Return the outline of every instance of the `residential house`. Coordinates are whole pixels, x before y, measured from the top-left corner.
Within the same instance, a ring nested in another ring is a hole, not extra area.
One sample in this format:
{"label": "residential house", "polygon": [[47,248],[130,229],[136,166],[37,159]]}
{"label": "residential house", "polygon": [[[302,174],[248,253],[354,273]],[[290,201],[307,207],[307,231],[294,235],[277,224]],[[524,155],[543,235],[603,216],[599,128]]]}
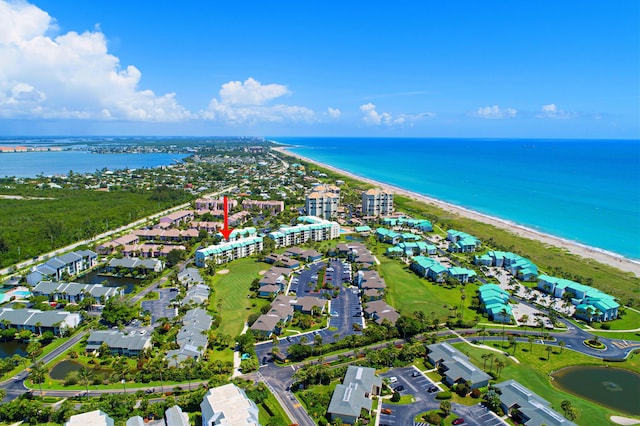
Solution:
{"label": "residential house", "polygon": [[144,273],[153,272],[161,272],[164,268],[163,262],[157,259],[141,259],[134,257],[129,258],[120,258],[122,259],[115,258],[111,259],[108,265],[107,270],[110,272],[116,272],[117,270],[124,269],[131,273],[137,269],[143,271]]}
{"label": "residential house", "polygon": [[447,270],[448,275],[454,279],[455,279],[462,283],[466,283],[475,281],[477,274],[474,270],[461,267],[452,267]]}
{"label": "residential house", "polygon": [[396,245],[402,241],[402,235],[396,232],[385,228],[380,227],[376,229],[376,237],[379,241],[384,242],[388,244]]}
{"label": "residential house", "polygon": [[281,330],[280,326],[285,324],[290,321],[294,314],[293,304],[296,298],[292,296],[278,295],[271,304],[270,309],[267,313],[259,316],[255,322],[251,325],[250,329],[258,335],[265,338],[269,338],[274,334],[279,334]]}
{"label": "residential house", "polygon": [[500,394],[501,407],[504,413],[510,414],[514,421],[518,424],[529,426],[575,426],[575,424],[567,419],[551,408],[551,404],[515,380],[511,379],[500,383],[492,385],[499,390]]}
{"label": "residential house", "polygon": [[484,284],[478,288],[480,302],[483,306],[484,311],[488,313],[490,319],[496,322],[509,323],[512,321],[512,309],[509,303],[509,294],[499,286],[495,284]]}
{"label": "residential house", "polygon": [[292,304],[294,310],[306,314],[312,314],[315,308],[320,315],[325,310],[326,300],[311,296],[304,296],[302,297],[298,297]]}
{"label": "residential house", "polygon": [[86,351],[89,352],[99,351],[103,343],[109,347],[112,355],[137,356],[142,352],[152,347],[151,336],[147,335],[142,335],[138,333],[134,334],[128,334],[115,330],[99,330],[90,334],[87,341]]}
{"label": "residential house", "polygon": [[252,400],[248,398],[244,390],[231,383],[225,385],[209,389],[200,405],[202,416],[202,426],[232,425],[235,426],[259,426],[259,411],[257,406]]}
{"label": "residential house", "polygon": [[388,320],[391,324],[395,325],[396,322],[400,315],[396,310],[385,302],[381,300],[375,300],[367,303],[363,310],[366,317],[375,321],[378,325],[382,324],[384,320]]}
{"label": "residential house", "polygon": [[66,423],[65,421],[65,426],[114,426],[114,420],[104,412],[100,410],[96,410],[94,411],[72,415]]}
{"label": "residential house", "polygon": [[355,366],[349,365],[342,384],[336,385],[327,412],[332,422],[339,418],[343,424],[354,424],[360,415],[363,409],[370,413],[372,406],[372,397],[380,394],[382,386],[382,379],[376,376],[374,368]]}
{"label": "residential house", "polygon": [[163,217],[158,221],[161,223],[168,224],[172,226],[177,226],[183,223],[190,222],[194,217],[194,211],[190,210],[180,210],[182,211],[177,211]]}
{"label": "residential house", "polygon": [[[195,201],[196,210],[201,210],[220,211],[224,210],[224,198],[220,199],[200,198]],[[238,203],[237,200],[227,198],[227,205],[229,211],[237,207]]]}
{"label": "residential house", "polygon": [[200,305],[206,303],[209,297],[210,289],[207,285],[203,284],[193,284],[186,292],[186,294],[181,303],[182,305],[186,305],[190,303],[197,305]]}
{"label": "residential house", "polygon": [[203,284],[204,280],[201,275],[197,268],[185,268],[184,270],[178,273],[178,280],[184,285],[188,287],[194,284]]}
{"label": "residential house", "polygon": [[243,210],[249,210],[255,207],[262,211],[268,211],[273,214],[278,214],[284,211],[284,202],[280,201],[266,200],[267,201],[259,200],[254,200],[244,199],[242,202],[242,206]]}
{"label": "residential house", "polygon": [[419,275],[430,279],[436,282],[443,282],[448,274],[448,269],[446,268],[434,259],[423,256],[417,256],[412,259],[410,268]]}
{"label": "residential house", "polygon": [[609,321],[617,318],[620,305],[615,301],[614,297],[594,288],[566,279],[549,276],[543,274],[538,277],[538,289],[550,294],[557,298],[569,299],[576,308],[574,315],[579,318],[590,322],[594,320],[599,321]]}
{"label": "residential house", "polygon": [[42,311],[35,309],[24,309],[2,308],[0,311],[0,326],[3,328],[15,328],[18,330],[28,330],[40,334],[46,331],[52,331],[54,334],[59,335],[66,330],[76,328],[80,323],[81,319],[80,314],[60,310]]}
{"label": "residential house", "polygon": [[182,320],[182,326],[176,337],[176,342],[180,348],[168,351],[165,357],[169,361],[169,365],[177,366],[188,358],[192,358],[197,359],[201,357],[208,345],[208,331],[210,330],[212,322],[212,318],[203,308],[195,308],[186,312]]}
{"label": "residential house", "polygon": [[428,361],[433,365],[437,367],[441,366],[444,367],[445,382],[448,386],[452,386],[457,383],[468,382],[471,389],[487,386],[491,377],[486,373],[471,363],[468,357],[444,341],[443,343],[432,344],[427,346],[428,352]]}
{"label": "residential house", "polygon": [[177,405],[174,405],[165,410],[164,417],[165,424],[169,426],[189,426],[191,425],[188,414],[183,412],[181,408]]}
{"label": "residential house", "polygon": [[27,275],[26,280],[31,285],[35,285],[42,280],[49,279],[58,281],[62,279],[64,275],[72,276],[96,266],[97,262],[97,254],[90,250],[82,250],[80,251],[72,252],[50,259],[46,263],[38,265]]}
{"label": "residential house", "polygon": [[473,252],[477,250],[481,244],[480,240],[473,236],[464,232],[455,230],[447,230],[447,239],[450,243],[447,251],[455,253],[464,253]]}
{"label": "residential house", "polygon": [[104,305],[109,298],[114,297],[120,297],[124,296],[124,289],[121,287],[110,287],[99,284],[92,284],[72,283],[48,281],[42,281],[32,289],[33,296],[46,296],[48,300],[53,302],[63,300],[72,303],[80,303],[86,298],[94,298],[97,304]]}
{"label": "residential house", "polygon": [[109,242],[102,244],[97,247],[97,251],[102,254],[110,254],[118,248],[123,247],[127,245],[133,245],[139,243],[139,237],[134,234],[128,234],[121,237],[116,238]]}

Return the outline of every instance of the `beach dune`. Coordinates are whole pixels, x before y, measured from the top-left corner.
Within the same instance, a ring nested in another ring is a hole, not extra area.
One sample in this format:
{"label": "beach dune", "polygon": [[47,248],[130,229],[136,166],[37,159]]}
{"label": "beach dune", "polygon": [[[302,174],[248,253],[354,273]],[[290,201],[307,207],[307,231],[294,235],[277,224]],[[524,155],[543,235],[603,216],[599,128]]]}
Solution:
{"label": "beach dune", "polygon": [[274,150],[333,171],[340,174],[365,182],[404,196],[433,205],[441,209],[470,219],[489,224],[508,231],[516,235],[537,241],[564,249],[573,254],[596,261],[633,274],[640,278],[640,262],[626,258],[617,254],[585,245],[580,243],[537,231],[533,229],[505,220],[484,214],[427,196],[357,175],[345,170],[339,169],[330,165],[322,163],[287,150],[286,147],[273,147]]}

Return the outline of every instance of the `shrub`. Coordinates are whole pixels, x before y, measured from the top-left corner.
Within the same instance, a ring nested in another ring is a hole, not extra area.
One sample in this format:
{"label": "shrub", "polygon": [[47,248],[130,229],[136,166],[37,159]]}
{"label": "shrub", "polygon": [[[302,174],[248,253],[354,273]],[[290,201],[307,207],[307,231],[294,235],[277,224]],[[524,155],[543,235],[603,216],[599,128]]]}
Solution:
{"label": "shrub", "polygon": [[479,398],[481,396],[481,392],[480,389],[476,388],[471,391],[471,397],[474,398]]}
{"label": "shrub", "polygon": [[394,391],[392,396],[391,399],[392,402],[399,402],[401,398],[400,392]]}
{"label": "shrub", "polygon": [[442,391],[437,393],[436,398],[438,400],[447,400],[451,398],[452,396],[450,391]]}
{"label": "shrub", "polygon": [[425,414],[425,419],[428,423],[436,425],[440,425],[442,420],[442,417],[436,412],[431,412],[426,415]]}

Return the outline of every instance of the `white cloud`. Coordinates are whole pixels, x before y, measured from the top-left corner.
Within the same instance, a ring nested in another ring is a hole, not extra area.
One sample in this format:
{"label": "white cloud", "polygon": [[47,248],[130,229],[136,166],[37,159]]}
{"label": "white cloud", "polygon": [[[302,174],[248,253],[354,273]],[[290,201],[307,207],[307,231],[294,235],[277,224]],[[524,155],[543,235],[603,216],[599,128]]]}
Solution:
{"label": "white cloud", "polygon": [[290,93],[285,85],[271,84],[264,85],[250,77],[245,82],[233,81],[223,84],[219,92],[220,100],[223,104],[234,105],[262,105],[271,100]]}
{"label": "white cloud", "polygon": [[151,121],[177,121],[193,117],[191,113],[178,103],[173,92],[159,96],[149,90],[141,90],[138,86],[141,76],[140,70],[131,65],[123,69],[118,58],[108,53],[107,43],[104,34],[97,29],[92,32],[77,33],[72,31],[53,38],[47,34],[57,29],[53,20],[46,12],[33,5],[21,1],[15,2],[0,0],[0,56],[2,63],[0,70],[0,117],[111,119]]}
{"label": "white cloud", "polygon": [[285,86],[278,84],[270,84],[264,85],[250,77],[245,82],[233,81],[223,84],[219,92],[219,98],[213,98],[210,102],[208,109],[202,112],[201,116],[206,119],[215,120],[233,125],[251,125],[262,122],[272,123],[291,122],[304,122],[309,123],[317,120],[316,112],[306,107],[302,106],[280,104],[272,105],[264,105],[265,103],[291,93]]}
{"label": "white cloud", "polygon": [[384,112],[379,113],[375,104],[370,102],[360,106],[360,110],[363,114],[362,121],[370,125],[378,126],[383,125],[388,127],[395,126],[412,126],[417,121],[426,118],[431,118],[435,117],[435,113],[427,112],[414,115],[401,114],[394,117],[390,113]]}
{"label": "white cloud", "polygon": [[492,106],[482,107],[472,113],[473,116],[485,119],[496,119],[515,118],[517,114],[517,110],[512,108],[501,108],[497,105]]}
{"label": "white cloud", "polygon": [[340,117],[341,116],[341,112],[339,109],[335,109],[330,107],[328,107],[327,112],[328,115],[332,118],[336,119]]}
{"label": "white cloud", "polygon": [[567,119],[568,119],[577,117],[577,113],[573,112],[565,111],[559,108],[554,104],[542,105],[541,111],[542,112],[535,116],[538,118]]}

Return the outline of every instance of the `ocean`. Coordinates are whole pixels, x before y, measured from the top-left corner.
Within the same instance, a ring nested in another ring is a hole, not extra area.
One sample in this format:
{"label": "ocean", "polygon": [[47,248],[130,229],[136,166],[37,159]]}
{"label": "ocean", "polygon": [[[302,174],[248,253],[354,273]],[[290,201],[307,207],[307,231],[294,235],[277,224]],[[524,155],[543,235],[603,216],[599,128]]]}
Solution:
{"label": "ocean", "polygon": [[640,259],[640,140],[546,140],[524,139],[447,139],[425,138],[301,138],[281,137],[272,140],[295,146],[291,151],[323,163],[369,178],[519,224],[546,233],[635,259]]}

